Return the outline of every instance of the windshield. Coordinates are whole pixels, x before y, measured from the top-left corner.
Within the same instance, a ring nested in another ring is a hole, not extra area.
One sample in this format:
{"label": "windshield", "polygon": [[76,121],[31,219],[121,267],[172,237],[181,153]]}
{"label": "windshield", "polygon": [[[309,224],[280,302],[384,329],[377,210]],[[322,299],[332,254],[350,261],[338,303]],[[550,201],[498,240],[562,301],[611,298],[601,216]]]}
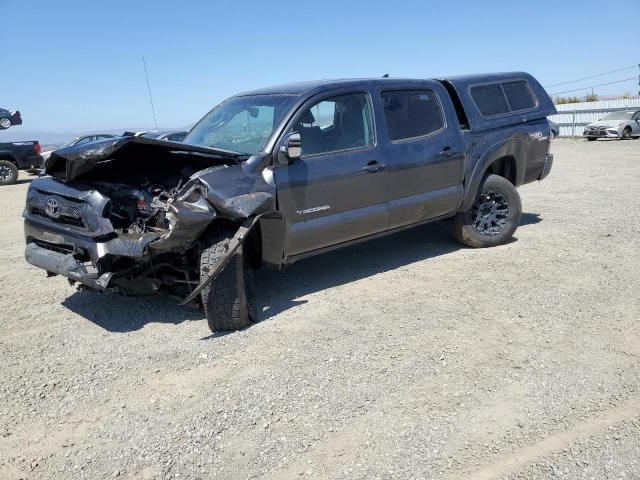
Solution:
{"label": "windshield", "polygon": [[274,129],[282,120],[285,114],[291,107],[296,97],[292,95],[254,95],[248,96],[233,97],[218,105],[196,124],[183,141],[185,143],[198,146],[213,147],[251,155],[261,151]]}
{"label": "windshield", "polygon": [[624,111],[620,111],[618,112],[614,112],[607,115],[602,118],[601,120],[624,120],[631,119],[632,116],[634,112]]}

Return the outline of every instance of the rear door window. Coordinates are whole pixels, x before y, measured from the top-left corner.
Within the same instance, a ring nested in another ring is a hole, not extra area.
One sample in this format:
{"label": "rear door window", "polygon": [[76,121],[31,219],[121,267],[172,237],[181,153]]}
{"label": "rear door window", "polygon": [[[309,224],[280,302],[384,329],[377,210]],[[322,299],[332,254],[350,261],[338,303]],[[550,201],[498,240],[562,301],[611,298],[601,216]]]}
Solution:
{"label": "rear door window", "polygon": [[494,116],[509,113],[509,105],[508,105],[500,84],[496,83],[495,84],[479,85],[471,87],[471,94],[481,114],[486,117]]}
{"label": "rear door window", "polygon": [[446,125],[438,97],[432,90],[404,90],[402,91],[386,91],[381,93],[386,121],[390,139],[394,141],[424,136],[440,130]]}
{"label": "rear door window", "polygon": [[511,82],[505,82],[501,84],[504,91],[506,98],[512,112],[531,109],[536,106],[536,101],[527,84],[525,81],[515,81]]}

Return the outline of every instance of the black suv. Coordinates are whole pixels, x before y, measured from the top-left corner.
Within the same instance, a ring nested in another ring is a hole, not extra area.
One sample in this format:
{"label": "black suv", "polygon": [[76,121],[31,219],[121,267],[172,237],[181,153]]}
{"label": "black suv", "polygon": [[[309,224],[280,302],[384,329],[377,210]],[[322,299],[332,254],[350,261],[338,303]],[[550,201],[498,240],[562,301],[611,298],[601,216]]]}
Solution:
{"label": "black suv", "polygon": [[340,247],[435,220],[449,218],[455,238],[472,247],[490,247],[510,240],[519,223],[522,208],[516,186],[543,179],[551,170],[550,129],[546,117],[555,113],[554,105],[538,82],[526,73],[519,72],[429,80],[383,79],[320,81],[283,85],[241,94],[222,102],[195,125],[181,144],[138,137],[117,138],[56,151],[50,157],[46,171],[52,177],[32,181],[24,209],[27,261],[53,274],[62,274],[86,289],[136,294],[167,291],[184,296],[184,302],[202,302],[212,331],[242,329],[256,319],[252,310],[252,270],[261,266],[273,268]]}

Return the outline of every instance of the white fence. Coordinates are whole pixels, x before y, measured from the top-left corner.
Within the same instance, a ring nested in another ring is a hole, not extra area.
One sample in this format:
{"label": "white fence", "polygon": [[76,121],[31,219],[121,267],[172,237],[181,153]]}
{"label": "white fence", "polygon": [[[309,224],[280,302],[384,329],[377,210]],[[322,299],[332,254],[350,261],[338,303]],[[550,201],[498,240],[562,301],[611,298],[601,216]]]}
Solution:
{"label": "white fence", "polygon": [[558,124],[560,128],[560,136],[581,137],[585,125],[598,120],[607,114],[615,111],[626,110],[640,110],[640,98],[632,98],[628,99],[619,99],[556,105],[557,112],[559,113],[548,118]]}

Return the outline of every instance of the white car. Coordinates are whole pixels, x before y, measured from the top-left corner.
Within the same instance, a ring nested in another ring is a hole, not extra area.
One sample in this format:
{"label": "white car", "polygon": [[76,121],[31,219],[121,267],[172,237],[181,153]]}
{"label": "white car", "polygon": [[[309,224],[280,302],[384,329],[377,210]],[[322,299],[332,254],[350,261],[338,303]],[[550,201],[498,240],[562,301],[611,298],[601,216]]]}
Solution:
{"label": "white car", "polygon": [[640,110],[635,111],[619,111],[608,114],[598,121],[588,124],[583,131],[583,135],[589,141],[593,141],[599,138],[611,138],[628,139],[640,137]]}

